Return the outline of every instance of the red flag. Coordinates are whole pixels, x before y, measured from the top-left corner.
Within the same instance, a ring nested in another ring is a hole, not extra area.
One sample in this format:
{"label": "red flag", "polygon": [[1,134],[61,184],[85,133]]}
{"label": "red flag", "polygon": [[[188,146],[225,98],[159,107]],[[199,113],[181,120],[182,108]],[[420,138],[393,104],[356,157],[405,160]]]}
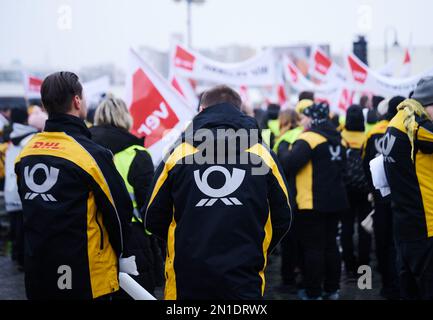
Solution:
{"label": "red flag", "polygon": [[405,55],[404,59],[403,64],[407,64],[411,63],[411,59],[410,54],[408,49],[406,49],[405,54]]}
{"label": "red flag", "polygon": [[193,54],[187,51],[178,45],[176,47],[174,62],[176,67],[182,68],[188,70],[188,71],[192,71],[194,67],[195,57]]}
{"label": "red flag", "polygon": [[368,75],[368,71],[367,70],[356,58],[349,54],[348,59],[348,60],[352,75],[354,80],[359,83],[364,84],[366,81]]}
{"label": "red flag", "polygon": [[[165,130],[175,127],[180,122],[177,116],[146,74],[140,68],[133,74],[133,98],[132,103],[130,106],[130,112],[134,120],[132,132],[140,136],[146,136],[145,144],[146,148],[151,146],[158,141],[163,135]],[[152,106],[152,108],[147,106]]]}
{"label": "red flag", "polygon": [[315,52],[313,57],[314,61],[314,70],[320,74],[324,76],[327,75],[328,72],[332,64],[332,60],[327,56],[322,51],[317,48]]}
{"label": "red flag", "polygon": [[145,137],[145,145],[149,150],[155,163],[159,162],[162,158],[165,147],[169,147],[171,142],[173,142],[184,128],[187,122],[191,120],[194,114],[192,110],[182,98],[176,93],[171,85],[138,56],[135,52],[131,50],[130,59],[130,66],[127,81],[127,92],[128,96],[127,100],[130,112],[133,118],[133,124],[131,132],[138,136]]}
{"label": "red flag", "polygon": [[41,87],[43,80],[27,73],[24,73],[23,78],[24,84],[23,82],[24,87],[25,95],[27,99],[40,99],[41,97],[40,93]]}
{"label": "red flag", "polygon": [[400,76],[403,77],[409,77],[411,73],[411,57],[409,49],[406,49],[405,52],[404,60],[403,61],[403,65],[400,72]]}
{"label": "red flag", "polygon": [[282,107],[287,101],[287,96],[285,90],[284,84],[279,84],[277,88],[278,98],[279,103]]}

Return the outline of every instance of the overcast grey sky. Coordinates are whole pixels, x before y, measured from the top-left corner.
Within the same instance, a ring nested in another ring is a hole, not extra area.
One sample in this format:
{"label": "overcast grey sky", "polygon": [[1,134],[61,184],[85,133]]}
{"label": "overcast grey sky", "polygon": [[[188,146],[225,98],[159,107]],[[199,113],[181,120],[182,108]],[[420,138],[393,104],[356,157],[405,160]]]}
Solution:
{"label": "overcast grey sky", "polygon": [[[26,66],[44,66],[72,68],[110,62],[124,67],[128,48],[144,45],[167,50],[171,33],[186,33],[186,4],[167,0],[0,0],[0,64],[5,65],[18,58]],[[384,30],[388,25],[397,28],[400,44],[406,45],[412,32],[412,45],[433,45],[433,0],[256,0],[207,0],[206,4],[193,7],[193,43],[196,47],[207,48],[236,44],[258,47],[272,45],[287,45],[299,43],[330,43],[333,51],[350,50],[352,39],[362,31],[367,34],[371,46],[382,46],[384,41]]]}

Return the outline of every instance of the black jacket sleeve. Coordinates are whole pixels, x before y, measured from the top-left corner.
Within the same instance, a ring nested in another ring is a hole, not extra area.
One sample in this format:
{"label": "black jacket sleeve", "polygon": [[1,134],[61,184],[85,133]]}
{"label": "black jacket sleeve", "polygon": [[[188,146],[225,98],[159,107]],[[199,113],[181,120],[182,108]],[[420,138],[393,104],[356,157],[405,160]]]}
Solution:
{"label": "black jacket sleeve", "polygon": [[[130,198],[123,180],[115,167],[112,154],[107,150],[101,150],[94,157],[103,175],[105,187],[98,184],[101,182],[93,181],[92,189],[94,189],[96,205],[103,215],[103,222],[109,234],[109,240],[115,251],[118,256],[122,255],[127,257],[128,253],[127,242],[131,232],[131,223],[133,207]],[[108,187],[108,195],[102,188]]]}
{"label": "black jacket sleeve", "polygon": [[150,194],[145,215],[145,229],[163,240],[167,240],[168,230],[174,214],[173,209],[173,200],[171,196],[171,187],[170,170],[163,160],[158,167],[155,174],[150,191]]}
{"label": "black jacket sleeve", "polygon": [[137,207],[140,209],[147,205],[147,201],[149,190],[151,186],[154,172],[154,168],[153,164],[152,159],[148,152],[140,150],[136,150],[136,156],[132,162],[129,170],[127,179],[131,186],[133,186],[135,199],[137,203]]}
{"label": "black jacket sleeve", "polygon": [[297,140],[293,145],[291,150],[284,151],[280,153],[281,164],[288,175],[289,174],[296,174],[311,158],[312,154],[312,150],[309,144],[304,140]]}
{"label": "black jacket sleeve", "polygon": [[292,214],[289,202],[288,190],[288,186],[282,170],[275,154],[271,150],[271,154],[275,163],[275,167],[271,169],[268,175],[268,198],[272,227],[272,240],[269,247],[269,254],[271,253],[289,230],[292,220]]}

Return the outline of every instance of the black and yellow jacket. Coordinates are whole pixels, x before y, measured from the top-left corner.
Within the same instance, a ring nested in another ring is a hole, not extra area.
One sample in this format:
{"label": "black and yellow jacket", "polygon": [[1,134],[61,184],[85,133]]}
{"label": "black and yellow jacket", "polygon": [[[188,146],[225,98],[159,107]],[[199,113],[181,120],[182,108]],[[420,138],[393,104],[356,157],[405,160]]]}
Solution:
{"label": "black and yellow jacket", "polygon": [[341,133],[343,147],[348,148],[360,150],[362,149],[365,142],[366,138],[365,132],[357,131],[352,131],[345,129],[343,129]]}
{"label": "black and yellow jacket", "polygon": [[[288,230],[291,218],[286,182],[274,153],[259,140],[249,142],[241,148],[242,143],[235,145],[237,137],[230,133],[227,138],[216,136],[217,129],[245,129],[243,137],[248,139],[252,129],[258,132],[257,122],[229,104],[221,104],[206,108],[193,119],[192,126],[184,138],[157,169],[145,219],[146,228],[155,235],[167,240],[166,276],[165,299],[260,299],[264,293],[265,283],[264,271],[267,263],[267,256]],[[219,153],[220,149],[204,150],[202,142],[195,142],[189,139],[189,133],[196,134],[198,129],[209,129],[211,146],[224,142],[229,148],[236,147],[234,154],[236,158],[245,155],[249,161],[228,163],[227,153]],[[212,159],[220,162],[199,164],[196,157],[209,151]],[[262,167],[263,171],[254,172],[256,167]]]}
{"label": "black and yellow jacket", "polygon": [[321,212],[340,212],[348,208],[348,203],[346,191],[343,180],[343,175],[345,156],[345,151],[342,145],[341,136],[332,124],[328,123],[324,123],[309,130],[301,134],[295,142],[292,149],[280,155],[281,162],[284,169],[290,177],[291,197],[296,200],[297,210],[313,210]]}
{"label": "black and yellow jacket", "polygon": [[390,196],[382,197],[379,190],[375,189],[372,182],[370,167],[369,163],[373,159],[382,154],[382,139],[385,134],[389,124],[389,121],[385,120],[382,120],[372,127],[367,134],[365,144],[364,142],[362,157],[363,155],[363,161],[364,169],[370,185],[370,189],[374,196],[375,202],[382,201],[390,201]]}
{"label": "black and yellow jacket", "polygon": [[[67,115],[54,115],[47,121],[44,132],[35,135],[23,150],[17,160],[15,169],[18,179],[18,186],[24,213],[26,289],[29,299],[91,299],[111,293],[119,289],[118,276],[118,259],[125,251],[126,245],[125,241],[129,233],[132,214],[132,205],[124,184],[114,165],[111,152],[91,141],[89,132],[83,121],[75,117]],[[61,290],[58,285],[59,278],[64,270],[62,266],[70,268],[72,279],[71,288]]]}
{"label": "black and yellow jacket", "polygon": [[416,117],[413,138],[414,147],[412,160],[412,146],[404,123],[406,116],[405,111],[401,110],[390,122],[386,134],[383,139],[382,146],[386,174],[391,190],[392,207],[394,218],[395,234],[397,241],[411,241],[425,239],[433,236],[433,122]]}

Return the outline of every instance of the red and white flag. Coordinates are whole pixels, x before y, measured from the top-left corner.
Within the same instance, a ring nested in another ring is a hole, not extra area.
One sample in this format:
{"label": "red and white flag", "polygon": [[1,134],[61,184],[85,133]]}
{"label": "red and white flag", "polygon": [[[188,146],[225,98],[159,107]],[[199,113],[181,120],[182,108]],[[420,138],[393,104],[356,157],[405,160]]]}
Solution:
{"label": "red and white flag", "polygon": [[181,76],[175,75],[173,73],[169,79],[170,84],[175,88],[178,93],[185,98],[188,103],[189,106],[194,110],[196,110],[198,106],[199,101],[195,91],[192,85],[191,86],[191,82]]}
{"label": "red and white flag", "polygon": [[320,84],[313,83],[311,80],[307,79],[292,61],[288,57],[284,57],[283,59],[285,79],[296,92],[307,91],[313,91],[315,94],[315,99],[317,102],[324,101],[329,102],[331,111],[338,114],[343,114],[352,103],[354,94],[350,85],[341,81],[335,80]]}
{"label": "red and white flag", "polygon": [[126,83],[126,101],[133,119],[132,133],[140,137],[145,137],[145,147],[149,150],[156,165],[163,157],[164,153],[178,137],[195,114],[186,102],[163,77],[144,61],[142,60],[136,52],[131,49],[129,56],[129,66]]}
{"label": "red and white flag", "polygon": [[376,95],[389,96],[401,95],[406,97],[413,90],[414,90],[419,80],[425,76],[429,76],[433,74],[433,68],[427,70],[417,75],[404,78],[386,77],[371,69],[366,65],[362,61],[352,54],[349,54],[347,58],[349,69],[349,78],[352,82],[356,91],[361,92],[369,92]]}
{"label": "red and white flag", "polygon": [[318,47],[317,48],[316,46],[312,52],[311,57],[310,68],[309,73],[314,76],[322,80],[327,76],[330,70],[333,63],[331,59],[327,56],[325,52]]}
{"label": "red and white flag", "polygon": [[346,81],[346,74],[343,68],[333,62],[331,58],[319,47],[315,46],[312,51],[311,55],[310,60],[309,74],[318,79],[324,82],[329,82],[333,83],[337,80],[342,81]]}
{"label": "red and white flag", "polygon": [[23,77],[23,81],[25,96],[28,99],[40,99],[41,97],[40,91],[43,80],[37,77],[24,72]]}
{"label": "red and white flag", "polygon": [[403,77],[409,77],[411,74],[411,64],[412,66],[411,55],[409,50],[408,47],[405,51],[405,53],[402,67],[400,72],[400,76]]}

